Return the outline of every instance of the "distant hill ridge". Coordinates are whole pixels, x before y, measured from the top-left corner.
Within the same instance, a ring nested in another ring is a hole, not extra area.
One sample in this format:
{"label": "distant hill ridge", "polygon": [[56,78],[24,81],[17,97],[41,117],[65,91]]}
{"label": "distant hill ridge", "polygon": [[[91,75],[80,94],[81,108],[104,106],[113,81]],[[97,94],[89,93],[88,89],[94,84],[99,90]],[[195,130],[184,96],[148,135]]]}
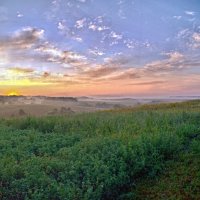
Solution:
{"label": "distant hill ridge", "polygon": [[18,98],[26,98],[24,99],[29,98],[37,98],[49,100],[59,100],[68,101],[72,101],[76,102],[79,100],[75,97],[57,97],[41,96],[25,96],[21,95],[17,96],[17,95],[10,96],[0,95],[0,99],[4,100],[3,99]]}

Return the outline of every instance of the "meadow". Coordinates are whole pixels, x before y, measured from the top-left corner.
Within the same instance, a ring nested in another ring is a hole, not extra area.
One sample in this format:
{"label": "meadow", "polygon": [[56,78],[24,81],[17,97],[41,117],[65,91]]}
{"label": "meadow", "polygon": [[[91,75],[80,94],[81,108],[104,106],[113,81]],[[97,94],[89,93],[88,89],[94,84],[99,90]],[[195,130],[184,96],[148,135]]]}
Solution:
{"label": "meadow", "polygon": [[0,124],[0,199],[5,200],[96,200],[104,199],[107,200],[133,199],[186,199],[184,200],[200,199],[200,100],[196,100],[180,103],[149,105],[144,105],[133,108],[129,108],[78,114],[62,116],[34,117],[26,117],[18,119],[1,119]]}

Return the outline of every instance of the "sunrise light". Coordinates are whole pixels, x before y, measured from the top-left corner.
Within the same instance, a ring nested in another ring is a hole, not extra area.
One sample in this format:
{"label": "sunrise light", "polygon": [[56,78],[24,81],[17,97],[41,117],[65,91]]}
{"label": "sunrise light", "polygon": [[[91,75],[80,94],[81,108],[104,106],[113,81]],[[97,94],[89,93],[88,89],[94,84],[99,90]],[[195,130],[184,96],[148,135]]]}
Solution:
{"label": "sunrise light", "polygon": [[10,0],[1,2],[0,8],[6,13],[2,13],[0,40],[0,94],[15,87],[27,94],[46,95],[60,95],[64,96],[71,95],[103,95],[107,94],[129,96],[160,96],[183,95],[195,95],[200,94],[200,69],[199,61],[200,39],[199,2],[194,0],[194,4],[187,0],[179,1],[157,1],[153,3],[149,1],[117,0],[105,1],[80,0],[68,1],[63,0],[47,1],[22,1],[16,0],[14,4]]}
{"label": "sunrise light", "polygon": [[15,91],[11,91],[7,93],[7,96],[21,96],[21,94],[19,92]]}

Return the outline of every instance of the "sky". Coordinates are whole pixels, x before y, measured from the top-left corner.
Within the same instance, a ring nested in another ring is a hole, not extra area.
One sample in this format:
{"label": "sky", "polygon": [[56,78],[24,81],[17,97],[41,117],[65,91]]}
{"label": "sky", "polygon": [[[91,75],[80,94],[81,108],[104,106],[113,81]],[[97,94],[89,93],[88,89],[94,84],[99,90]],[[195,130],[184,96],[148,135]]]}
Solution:
{"label": "sky", "polygon": [[194,0],[71,0],[0,0],[0,94],[5,95],[14,92],[24,95],[73,96],[111,95],[128,96],[183,96],[200,95],[200,0]]}

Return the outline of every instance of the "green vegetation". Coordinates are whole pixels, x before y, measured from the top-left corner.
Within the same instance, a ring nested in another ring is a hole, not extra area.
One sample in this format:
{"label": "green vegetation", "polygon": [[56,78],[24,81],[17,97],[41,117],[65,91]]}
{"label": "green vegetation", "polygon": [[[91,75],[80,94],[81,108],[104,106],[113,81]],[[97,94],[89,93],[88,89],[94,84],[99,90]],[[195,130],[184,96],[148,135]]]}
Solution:
{"label": "green vegetation", "polygon": [[145,106],[129,109],[118,110],[84,114],[79,114],[72,116],[34,118],[30,117],[26,118],[5,120],[2,119],[0,125],[0,199],[11,199],[19,200],[23,199],[44,200],[65,200],[132,199],[200,199],[200,172],[199,168],[200,160],[200,101],[191,101],[191,102]]}

